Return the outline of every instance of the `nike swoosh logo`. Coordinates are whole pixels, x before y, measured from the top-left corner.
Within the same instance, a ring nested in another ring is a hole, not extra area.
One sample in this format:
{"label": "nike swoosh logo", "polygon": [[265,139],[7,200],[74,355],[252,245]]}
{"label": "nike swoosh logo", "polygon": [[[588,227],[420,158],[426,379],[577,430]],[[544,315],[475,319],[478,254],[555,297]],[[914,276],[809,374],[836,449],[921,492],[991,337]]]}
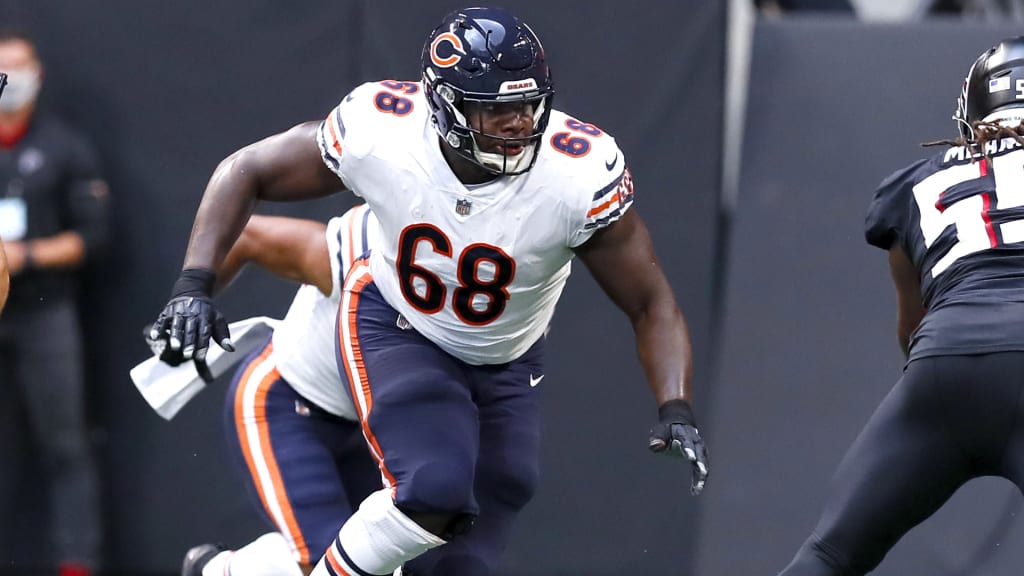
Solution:
{"label": "nike swoosh logo", "polygon": [[612,171],[617,163],[618,157],[619,157],[617,152],[615,157],[610,163],[606,162],[605,164],[606,168],[608,171]]}
{"label": "nike swoosh logo", "polygon": [[535,387],[543,380],[544,376],[545,375],[541,375],[535,379],[531,373],[530,378],[530,385],[531,387]]}

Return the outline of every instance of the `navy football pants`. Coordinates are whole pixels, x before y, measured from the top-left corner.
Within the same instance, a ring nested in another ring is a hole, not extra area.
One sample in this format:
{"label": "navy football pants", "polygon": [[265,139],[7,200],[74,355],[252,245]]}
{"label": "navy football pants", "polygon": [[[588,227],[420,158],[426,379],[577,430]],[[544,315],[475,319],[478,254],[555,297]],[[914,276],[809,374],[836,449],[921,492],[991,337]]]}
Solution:
{"label": "navy football pants", "polygon": [[345,294],[339,314],[339,368],[345,372],[372,452],[378,459],[384,483],[395,489],[395,505],[407,512],[478,516],[478,526],[408,564],[410,574],[489,574],[504,547],[514,517],[533,495],[539,473],[539,390],[530,384],[543,373],[543,339],[513,363],[491,366],[473,366],[455,359],[399,320],[399,314],[386,303],[369,277]]}
{"label": "navy football pants", "polygon": [[268,344],[241,363],[227,393],[224,424],[229,451],[233,454],[253,500],[287,541],[297,562],[314,565],[334,539],[339,529],[366,496],[381,488],[376,465],[367,452],[359,424],[330,414],[299,395],[278,372],[272,354],[272,343]]}

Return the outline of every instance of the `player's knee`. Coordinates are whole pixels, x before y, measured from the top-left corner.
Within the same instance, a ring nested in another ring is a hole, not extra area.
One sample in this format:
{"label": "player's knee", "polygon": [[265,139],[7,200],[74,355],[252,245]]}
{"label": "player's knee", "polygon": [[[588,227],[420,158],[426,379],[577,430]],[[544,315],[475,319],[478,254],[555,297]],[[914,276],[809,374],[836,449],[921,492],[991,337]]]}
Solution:
{"label": "player's knee", "polygon": [[864,573],[853,568],[850,561],[845,554],[816,535],[812,535],[802,545],[790,565],[779,576],[827,576],[833,574],[841,574],[853,576]]}
{"label": "player's knee", "polygon": [[524,463],[520,465],[513,465],[506,463],[500,470],[491,471],[486,478],[486,489],[493,492],[494,498],[517,510],[522,508],[533,498],[539,482],[539,468],[535,462],[532,466]]}
{"label": "player's knee", "polygon": [[383,489],[368,496],[340,530],[335,544],[328,548],[328,555],[335,547],[343,559],[333,559],[350,567],[345,573],[391,574],[399,566],[433,548],[445,543],[444,539],[426,529],[396,506],[389,489]]}
{"label": "player's knee", "polygon": [[434,514],[442,514],[454,516],[476,510],[473,495],[474,472],[471,464],[453,465],[449,462],[432,462],[422,466],[409,475],[407,490],[399,490],[399,496],[396,503],[400,508]]}

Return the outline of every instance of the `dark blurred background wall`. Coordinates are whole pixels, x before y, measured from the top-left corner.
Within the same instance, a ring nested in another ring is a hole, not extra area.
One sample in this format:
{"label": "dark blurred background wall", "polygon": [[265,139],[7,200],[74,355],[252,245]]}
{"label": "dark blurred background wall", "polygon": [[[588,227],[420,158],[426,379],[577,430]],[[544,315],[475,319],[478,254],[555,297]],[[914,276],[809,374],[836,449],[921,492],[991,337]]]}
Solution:
{"label": "dark blurred background wall", "polygon": [[[1020,34],[1020,27],[991,27],[956,20],[869,26],[853,20],[790,14],[788,18],[759,20],[754,35],[739,190],[728,238],[723,308],[709,434],[713,446],[712,478],[702,503],[696,575],[775,574],[785,566],[817,522],[835,467],[872,412],[901,374],[902,362],[896,339],[896,304],[885,253],[864,243],[863,218],[875,187],[886,175],[937,149],[921,149],[919,143],[956,137],[952,116],[963,79],[976,56],[1002,38]],[[943,510],[900,543],[875,573],[882,576],[1012,575],[1023,565],[1020,494],[1005,480],[983,479],[968,484]]]}
{"label": "dark blurred background wall", "polygon": [[[238,486],[236,471],[228,467],[220,423],[224,381],[206,391],[169,424],[152,413],[133,389],[127,370],[147,356],[139,331],[160,310],[180,267],[194,213],[207,179],[219,160],[240,146],[305,120],[321,118],[357,83],[385,78],[416,79],[423,38],[456,2],[403,0],[388,2],[322,0],[176,3],[129,0],[0,0],[0,21],[21,23],[36,35],[48,72],[43,101],[93,137],[112,185],[116,243],[108,258],[88,274],[84,292],[92,422],[104,469],[108,572],[123,574],[175,574],[185,549],[198,542],[217,541],[236,546],[267,530]],[[699,398],[708,398],[713,255],[717,222],[724,18],[724,3],[692,0],[650,3],[641,13],[622,1],[554,2],[531,0],[509,6],[535,29],[547,48],[557,86],[556,106],[615,134],[637,179],[638,209],[645,217],[694,333]],[[629,324],[579,267],[556,315],[546,387],[542,487],[521,522],[505,562],[505,574],[545,576],[684,573],[695,557],[696,501],[687,494],[688,468],[648,454],[644,446],[656,411],[636,360]],[[0,523],[0,567],[17,571],[48,564],[40,489],[33,472],[32,449],[6,419],[0,478],[10,484],[23,471],[17,515]],[[255,314],[283,315],[295,287],[257,271],[245,274],[222,298],[224,312],[233,320]],[[327,219],[355,202],[347,196],[299,205],[264,205],[259,211]],[[21,459],[7,456],[22,447]]]}
{"label": "dark blurred background wall", "polygon": [[[579,267],[556,315],[546,389],[543,486],[522,520],[504,563],[504,575],[545,576],[773,574],[785,564],[816,522],[834,468],[863,423],[901,372],[895,336],[895,306],[882,253],[863,244],[861,226],[871,191],[884,176],[922,154],[918,143],[954,135],[950,114],[964,74],[979,51],[1020,29],[951,21],[878,26],[841,16],[760,18],[754,27],[742,157],[723,174],[737,182],[736,198],[721,203],[726,13],[724,2],[520,1],[512,6],[543,38],[555,72],[558,107],[616,135],[637,178],[638,202],[690,324],[695,345],[698,412],[712,449],[712,478],[702,498],[688,497],[686,467],[647,455],[644,446],[655,408],[640,376],[628,323]],[[20,22],[36,34],[49,71],[43,101],[93,136],[113,186],[116,246],[85,281],[92,419],[104,470],[109,574],[172,574],[188,546],[207,540],[237,545],[266,530],[225,461],[220,421],[223,381],[206,391],[169,424],[149,411],[128,380],[128,369],[147,355],[138,333],[162,305],[181,263],[191,222],[208,175],[222,157],[248,142],[327,112],[350,88],[367,79],[415,79],[422,38],[455,2],[402,0],[386,3],[351,1],[162,3],[132,0],[0,0],[0,21]],[[969,484],[948,506],[898,546],[877,574],[1015,574],[1023,561],[1020,495],[1006,482],[988,479]],[[20,478],[17,515],[0,522],[0,570],[21,571],[47,565],[42,497],[33,473],[32,451],[7,417],[0,419],[0,482]],[[294,286],[251,270],[221,299],[228,317],[284,313]],[[351,196],[298,205],[263,205],[259,211],[326,219],[352,205]]]}

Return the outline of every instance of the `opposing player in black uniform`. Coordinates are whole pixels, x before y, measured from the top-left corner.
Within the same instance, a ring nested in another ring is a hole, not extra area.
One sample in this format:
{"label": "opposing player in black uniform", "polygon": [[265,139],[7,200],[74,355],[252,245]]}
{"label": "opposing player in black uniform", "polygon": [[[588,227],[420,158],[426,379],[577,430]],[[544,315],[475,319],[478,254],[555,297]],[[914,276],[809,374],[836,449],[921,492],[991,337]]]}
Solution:
{"label": "opposing player in black uniform", "polygon": [[1002,41],[979,57],[967,75],[955,116],[962,137],[949,148],[893,174],[878,188],[866,218],[866,241],[888,251],[891,272],[898,296],[898,336],[908,360],[903,376],[875,412],[839,466],[832,494],[816,529],[781,575],[788,576],[863,575],[873,570],[903,535],[936,511],[964,483],[977,476],[1000,475],[1024,488],[1024,164],[1024,36]]}

